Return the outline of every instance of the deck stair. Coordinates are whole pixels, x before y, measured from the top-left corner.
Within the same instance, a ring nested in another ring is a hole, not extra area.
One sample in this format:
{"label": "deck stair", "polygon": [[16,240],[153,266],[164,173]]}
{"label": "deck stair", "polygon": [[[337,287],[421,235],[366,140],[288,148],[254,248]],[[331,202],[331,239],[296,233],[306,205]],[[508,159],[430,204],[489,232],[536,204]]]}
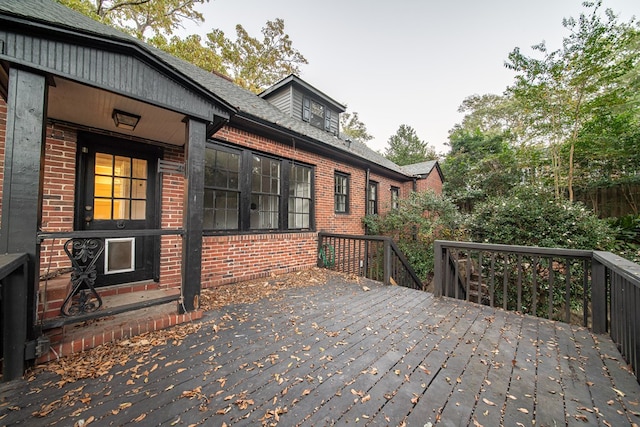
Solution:
{"label": "deck stair", "polygon": [[477,260],[469,257],[468,254],[452,253],[450,261],[455,264],[455,272],[460,293],[459,294],[460,299],[464,299],[468,301],[486,305],[489,305],[490,299],[490,291],[488,285],[482,281],[482,272]]}

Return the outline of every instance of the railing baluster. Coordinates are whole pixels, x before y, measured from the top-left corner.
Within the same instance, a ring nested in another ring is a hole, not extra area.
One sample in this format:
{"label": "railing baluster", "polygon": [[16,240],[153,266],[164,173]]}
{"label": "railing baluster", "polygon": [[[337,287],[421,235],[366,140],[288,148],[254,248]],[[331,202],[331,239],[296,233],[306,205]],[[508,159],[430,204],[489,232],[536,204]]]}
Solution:
{"label": "railing baluster", "polygon": [[555,276],[554,278],[553,257],[548,258],[549,268],[549,295],[548,318],[553,321],[554,303],[554,297],[553,293]]}
{"label": "railing baluster", "polygon": [[466,285],[466,300],[470,302],[471,288],[471,271],[472,257],[472,253],[470,250],[467,252],[466,259],[465,267]]}
{"label": "railing baluster", "polygon": [[583,292],[583,327],[589,327],[588,322],[589,317],[588,314],[589,311],[588,296],[590,292],[589,287],[589,279],[588,281],[589,274],[588,265],[589,263],[587,259],[583,259],[583,287],[582,285]]}
{"label": "railing baluster", "polygon": [[509,256],[508,254],[504,254],[504,259],[503,280],[503,309],[507,311],[508,293],[508,262]]}
{"label": "railing baluster", "polygon": [[479,251],[478,254],[478,274],[477,272],[478,278],[477,282],[478,290],[478,302],[479,304],[483,304],[482,280],[483,264],[483,262],[482,251]]}
{"label": "railing baluster", "polygon": [[454,295],[456,299],[460,299],[459,295],[459,291],[460,285],[459,287],[460,277],[459,264],[460,254],[458,250],[455,251],[454,262],[455,273],[454,276]]}
{"label": "railing baluster", "polygon": [[538,257],[534,255],[532,262],[532,311],[531,315],[537,316],[537,281],[538,261]]}
{"label": "railing baluster", "polygon": [[496,256],[495,252],[491,252],[491,261],[490,282],[490,305],[491,307],[495,307],[495,256]]}
{"label": "railing baluster", "polygon": [[570,324],[571,316],[571,271],[572,263],[570,258],[566,258],[565,261],[565,322]]}
{"label": "railing baluster", "polygon": [[522,255],[518,253],[517,260],[517,310],[518,312],[522,312]]}

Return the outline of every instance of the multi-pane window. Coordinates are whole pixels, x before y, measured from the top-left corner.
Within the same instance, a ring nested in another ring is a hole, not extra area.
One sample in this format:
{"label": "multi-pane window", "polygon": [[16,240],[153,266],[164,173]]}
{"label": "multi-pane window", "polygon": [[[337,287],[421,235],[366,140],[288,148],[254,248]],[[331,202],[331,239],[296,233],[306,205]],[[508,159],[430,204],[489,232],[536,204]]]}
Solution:
{"label": "multi-pane window", "polygon": [[349,201],[349,176],[345,174],[336,172],[334,178],[334,209],[336,213],[348,213]]}
{"label": "multi-pane window", "polygon": [[303,120],[320,129],[330,130],[331,120],[330,113],[323,104],[321,104],[309,98],[305,97],[303,99]]}
{"label": "multi-pane window", "polygon": [[391,190],[391,208],[394,209],[398,209],[399,205],[399,197],[400,191],[398,187],[396,187],[392,186],[390,192]]}
{"label": "multi-pane window", "polygon": [[367,198],[367,214],[378,214],[378,183],[370,181],[368,185]]}
{"label": "multi-pane window", "polygon": [[113,155],[99,152],[95,154],[94,189],[94,220],[141,220],[146,218],[147,178],[147,160]]}
{"label": "multi-pane window", "polygon": [[312,168],[292,161],[260,155],[246,149],[235,149],[221,144],[211,145],[206,148],[205,163],[204,229],[218,231],[242,231],[304,229],[313,228],[313,211]]}
{"label": "multi-pane window", "polygon": [[279,228],[279,218],[280,184],[281,180],[280,173],[280,161],[257,155],[252,155],[251,192],[251,198],[250,229],[275,229]]}
{"label": "multi-pane window", "polygon": [[311,209],[312,198],[311,189],[311,168],[291,163],[289,177],[289,193],[288,216],[288,229],[306,229],[310,228]]}
{"label": "multi-pane window", "polygon": [[240,188],[239,184],[240,154],[231,150],[207,149],[205,155],[205,183],[204,206],[204,220],[203,225],[205,229],[224,230],[237,230],[239,226]]}

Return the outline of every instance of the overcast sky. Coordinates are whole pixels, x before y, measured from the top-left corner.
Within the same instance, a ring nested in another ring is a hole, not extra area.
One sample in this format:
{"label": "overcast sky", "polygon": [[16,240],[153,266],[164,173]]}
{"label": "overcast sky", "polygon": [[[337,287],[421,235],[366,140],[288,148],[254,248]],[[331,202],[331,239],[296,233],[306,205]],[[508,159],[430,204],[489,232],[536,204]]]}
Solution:
{"label": "overcast sky", "polygon": [[[236,40],[235,25],[240,23],[251,36],[262,39],[261,30],[267,21],[282,18],[294,47],[304,55],[310,64],[301,66],[301,78],[337,101],[347,105],[347,112],[356,112],[374,138],[367,145],[383,153],[389,137],[395,134],[402,123],[413,127],[419,137],[441,153],[447,152],[448,131],[463,118],[457,109],[465,98],[473,94],[502,93],[513,81],[514,74],[503,66],[509,52],[518,47],[531,54],[530,46],[545,41],[550,49],[559,49],[563,37],[568,34],[562,23],[564,17],[578,17],[584,10],[581,0],[328,0],[312,2],[296,0],[212,0],[198,9],[206,16],[203,24],[187,26],[184,32],[204,35],[214,28],[220,28],[228,38]],[[640,16],[640,0],[603,0],[603,8],[611,8],[623,22]]]}

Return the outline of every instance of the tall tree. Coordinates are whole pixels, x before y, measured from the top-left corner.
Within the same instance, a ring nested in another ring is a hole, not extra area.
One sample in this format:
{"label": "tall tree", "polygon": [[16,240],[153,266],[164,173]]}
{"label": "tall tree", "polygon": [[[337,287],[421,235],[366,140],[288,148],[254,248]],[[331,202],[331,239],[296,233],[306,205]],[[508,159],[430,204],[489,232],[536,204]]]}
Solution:
{"label": "tall tree", "polygon": [[184,20],[203,22],[203,15],[194,9],[197,5],[205,3],[210,0],[56,0],[69,7],[106,24],[117,27],[141,39],[145,38],[148,31],[158,34],[163,33],[171,35],[176,29],[181,28]]}
{"label": "tall tree", "polygon": [[446,178],[443,191],[461,207],[468,211],[472,210],[474,205],[491,197],[508,195],[515,186],[520,182],[522,171],[516,155],[516,151],[509,145],[509,132],[483,132],[479,129],[471,130],[458,126],[450,133],[449,142],[451,150],[441,165]]}
{"label": "tall tree", "polygon": [[342,113],[340,116],[340,123],[341,133],[346,137],[354,141],[365,143],[374,137],[368,133],[365,124],[360,120],[357,111],[352,113]]}
{"label": "tall tree", "polygon": [[421,140],[414,129],[409,125],[401,124],[395,135],[391,136],[388,141],[388,146],[385,150],[384,157],[401,166],[418,163],[430,160],[436,160],[438,157],[433,147],[429,147],[427,143]]}
{"label": "tall tree", "polygon": [[208,34],[206,43],[213,53],[221,57],[225,74],[229,75],[237,84],[253,92],[258,93],[290,74],[300,74],[300,65],[309,63],[305,57],[294,47],[291,39],[284,31],[285,24],[283,19],[277,18],[273,21],[268,21],[261,31],[263,36],[262,41],[250,36],[241,24],[236,26],[236,33],[237,37],[235,41],[228,39],[221,30],[215,30]]}
{"label": "tall tree", "polygon": [[[575,148],[583,125],[592,119],[605,99],[613,99],[610,94],[621,89],[621,80],[637,67],[640,57],[637,45],[638,32],[632,23],[619,23],[613,12],[607,8],[603,17],[600,11],[601,1],[584,3],[589,13],[582,13],[577,20],[572,18],[563,20],[563,26],[569,30],[569,36],[564,38],[562,48],[553,52],[548,52],[544,43],[533,47],[544,55],[539,59],[527,57],[516,48],[511,53],[506,66],[516,71],[516,84],[509,90],[532,112],[530,125],[536,135],[548,139],[552,155],[555,178],[556,194],[560,195],[560,184],[565,184],[570,200],[574,200]],[[567,146],[566,167],[561,164],[561,153],[563,146]],[[561,172],[566,180],[561,180]]]}
{"label": "tall tree", "polygon": [[[189,35],[183,39],[177,36],[167,37],[172,35],[174,30],[180,28],[185,20],[203,21],[203,15],[194,9],[199,4],[205,3],[210,0],[56,0],[61,3],[90,17],[134,35],[165,51],[194,64],[206,70],[227,76],[237,84],[256,93],[260,92],[290,74],[299,74],[301,65],[308,63],[305,57],[293,46],[293,42],[284,30],[284,20],[277,18],[273,21],[268,21],[261,31],[263,36],[262,41],[249,35],[242,25],[236,25],[236,40],[228,39],[220,29],[214,29],[208,33],[204,41],[197,35]],[[146,32],[152,32],[151,36],[147,37]]]}

